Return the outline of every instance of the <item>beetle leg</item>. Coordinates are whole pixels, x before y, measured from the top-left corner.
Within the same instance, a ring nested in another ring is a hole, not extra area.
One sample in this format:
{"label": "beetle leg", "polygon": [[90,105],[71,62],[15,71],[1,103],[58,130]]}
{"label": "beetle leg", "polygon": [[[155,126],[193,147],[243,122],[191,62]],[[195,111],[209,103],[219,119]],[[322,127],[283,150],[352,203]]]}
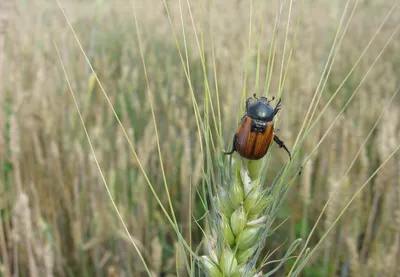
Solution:
{"label": "beetle leg", "polygon": [[247,97],[246,104],[246,112],[247,114],[249,103],[250,105],[250,101],[251,97],[249,97],[248,99]]}
{"label": "beetle leg", "polygon": [[252,97],[248,97],[250,98],[247,98],[246,103],[246,113],[248,111],[248,107],[250,103],[250,102],[252,99]]}
{"label": "beetle leg", "polygon": [[280,128],[275,128],[277,129],[274,129],[275,134],[276,133],[280,131]]}
{"label": "beetle leg", "polygon": [[225,155],[229,155],[233,154],[236,150],[236,147],[235,147],[237,135],[235,134],[233,137],[233,143],[231,151],[228,152],[224,151],[223,151]]}
{"label": "beetle leg", "polygon": [[274,117],[282,107],[280,103],[281,103],[281,98],[280,98],[274,110]]}
{"label": "beetle leg", "polygon": [[289,150],[287,148],[282,140],[281,140],[276,136],[274,136],[274,140],[278,145],[280,148],[284,148],[287,152],[289,156],[289,157],[291,161],[291,154]]}
{"label": "beetle leg", "polygon": [[274,117],[282,107],[280,106],[282,105],[277,105],[275,109],[274,110],[274,115],[273,113]]}

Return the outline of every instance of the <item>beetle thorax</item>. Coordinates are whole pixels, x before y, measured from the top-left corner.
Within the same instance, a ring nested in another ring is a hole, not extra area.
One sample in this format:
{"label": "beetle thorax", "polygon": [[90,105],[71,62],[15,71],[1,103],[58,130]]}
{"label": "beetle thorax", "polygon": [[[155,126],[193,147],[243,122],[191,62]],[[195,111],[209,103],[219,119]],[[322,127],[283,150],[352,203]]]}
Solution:
{"label": "beetle thorax", "polygon": [[267,101],[262,101],[261,99],[255,102],[256,103],[249,104],[247,114],[248,115],[253,118],[258,120],[267,121],[272,121],[274,116],[274,110],[269,104]]}

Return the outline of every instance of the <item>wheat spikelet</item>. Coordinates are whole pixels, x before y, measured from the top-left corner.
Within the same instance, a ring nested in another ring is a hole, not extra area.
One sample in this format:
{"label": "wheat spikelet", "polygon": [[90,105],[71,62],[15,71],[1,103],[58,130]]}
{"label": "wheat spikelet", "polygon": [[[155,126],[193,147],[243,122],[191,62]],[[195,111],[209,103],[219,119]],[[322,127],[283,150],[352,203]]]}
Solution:
{"label": "wheat spikelet", "polygon": [[351,265],[350,272],[351,270],[351,276],[355,277],[364,276],[362,275],[361,266],[359,260],[359,256],[357,251],[356,242],[354,238],[352,237],[347,237],[346,240],[346,244],[348,248],[350,265]]}
{"label": "wheat spikelet", "polygon": [[26,248],[27,258],[28,258],[29,270],[30,276],[35,277],[39,277],[39,271],[34,254],[32,246],[34,243],[34,238],[33,223],[31,215],[31,211],[29,205],[29,199],[27,194],[20,192],[18,196],[14,206],[13,227],[12,233],[15,243],[19,244],[22,243],[24,248]]}
{"label": "wheat spikelet", "polygon": [[[232,177],[229,185],[220,185],[217,195],[214,200],[217,207],[218,207],[215,224],[216,228],[208,238],[208,241],[212,242],[208,247],[208,256],[202,256],[202,263],[204,271],[211,277],[218,276],[253,276],[257,273],[255,265],[251,260],[261,243],[265,226],[270,219],[269,215],[264,212],[272,205],[273,200],[257,181],[260,163],[252,161],[238,160],[232,158]],[[256,176],[254,180],[249,176]]]}
{"label": "wheat spikelet", "polygon": [[379,146],[379,154],[382,160],[386,159],[392,152],[398,144],[397,140],[399,132],[397,126],[399,124],[399,120],[400,114],[398,110],[391,109],[384,115],[378,137],[378,141],[380,141]]}
{"label": "wheat spikelet", "polygon": [[305,205],[309,205],[311,201],[311,189],[312,181],[313,165],[313,161],[309,160],[307,164],[303,169],[301,187],[300,194],[302,198]]}
{"label": "wheat spikelet", "polygon": [[[338,211],[340,211],[340,190],[332,199],[330,203],[327,208],[325,219],[325,223],[326,229],[330,227],[334,221],[337,215]],[[334,178],[330,178],[329,181],[329,195],[332,195],[334,192],[338,191],[338,187],[341,185],[339,181]]]}

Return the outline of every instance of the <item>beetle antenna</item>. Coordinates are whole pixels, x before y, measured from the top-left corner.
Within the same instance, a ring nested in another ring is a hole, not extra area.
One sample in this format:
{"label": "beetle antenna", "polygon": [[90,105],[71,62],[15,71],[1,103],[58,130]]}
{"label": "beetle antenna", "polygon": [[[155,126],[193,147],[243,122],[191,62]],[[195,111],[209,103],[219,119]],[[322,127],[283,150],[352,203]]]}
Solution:
{"label": "beetle antenna", "polygon": [[253,95],[256,100],[258,100],[257,95],[256,97],[256,93],[253,94]]}
{"label": "beetle antenna", "polygon": [[269,103],[275,100],[275,96],[272,96],[271,100],[268,101],[268,103]]}

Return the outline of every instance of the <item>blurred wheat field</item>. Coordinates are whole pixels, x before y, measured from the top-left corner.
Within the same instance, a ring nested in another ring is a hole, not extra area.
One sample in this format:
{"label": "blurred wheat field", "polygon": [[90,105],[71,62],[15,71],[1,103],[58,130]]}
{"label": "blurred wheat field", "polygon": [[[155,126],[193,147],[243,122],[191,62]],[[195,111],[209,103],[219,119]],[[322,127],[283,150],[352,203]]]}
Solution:
{"label": "blurred wheat field", "polygon": [[[0,276],[147,276],[144,268],[112,206],[96,166],[54,47],[57,43],[101,167],[115,201],[133,238],[150,267],[153,276],[186,276],[177,237],[154,198],[121,130],[56,2],[41,0],[17,0],[0,6],[0,19],[6,23],[0,32],[4,45],[1,56],[0,107],[0,173]],[[299,237],[306,239],[331,193],[340,186],[309,244],[315,245],[352,196],[400,143],[400,97],[395,94],[400,84],[400,38],[396,28],[400,23],[400,12],[396,0],[358,1],[352,0],[344,17],[348,18],[353,6],[357,6],[340,47],[314,117],[318,115],[340,85],[340,90],[304,143],[294,163],[300,168],[355,90],[357,93],[296,180],[280,214],[280,221],[287,220],[267,243],[267,252]],[[264,85],[269,51],[279,2],[221,0],[217,1],[190,1],[190,11],[186,1],[167,1],[172,22],[181,51],[186,44],[191,83],[201,112],[205,113],[205,85],[201,57],[196,38],[204,49],[209,86],[218,89],[225,150],[229,147],[241,113],[243,86],[248,97]],[[150,86],[154,96],[154,107],[168,189],[183,236],[192,242],[193,249],[201,248],[202,230],[194,223],[205,224],[201,219],[204,213],[198,194],[204,176],[200,142],[189,87],[163,2],[159,0],[134,1]],[[88,56],[135,148],[149,178],[162,202],[168,206],[161,170],[147,87],[137,39],[131,0],[108,1],[74,0],[61,2]],[[400,276],[400,156],[397,152],[358,196],[308,264],[301,276]],[[290,10],[289,43],[293,42],[297,20],[301,17],[282,95],[283,108],[279,116],[280,136],[289,148],[293,146],[320,79],[347,1],[294,1]],[[289,59],[284,49],[290,1],[285,1],[281,16],[270,92],[278,92],[281,61]],[[272,181],[284,162],[286,153],[273,148],[273,163],[268,170],[267,180]],[[289,263],[273,276],[286,276],[290,267]],[[284,252],[280,247],[272,256],[277,261]],[[370,45],[370,40],[388,15],[387,20]],[[362,145],[361,152],[350,171],[346,172]],[[365,140],[382,113],[381,119],[363,147]],[[359,56],[363,55],[351,75],[346,78]],[[259,81],[257,73],[258,53],[261,57]]]}

